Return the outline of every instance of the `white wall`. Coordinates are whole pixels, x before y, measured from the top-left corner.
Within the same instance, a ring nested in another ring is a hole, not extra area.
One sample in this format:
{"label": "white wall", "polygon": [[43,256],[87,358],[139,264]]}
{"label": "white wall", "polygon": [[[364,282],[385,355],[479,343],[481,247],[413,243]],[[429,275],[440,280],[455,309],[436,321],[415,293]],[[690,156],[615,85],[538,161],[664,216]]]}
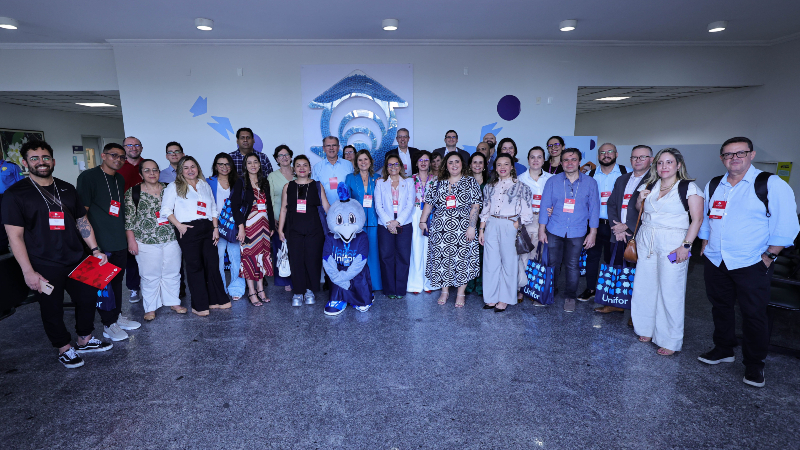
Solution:
{"label": "white wall", "polygon": [[82,135],[92,135],[104,137],[125,137],[122,120],[85,114],[64,112],[40,108],[36,108],[4,104],[0,104],[0,125],[5,128],[43,131],[45,140],[53,147],[56,161],[54,176],[71,183],[75,185],[79,172],[78,166],[73,165],[72,150],[72,145],[82,145]]}
{"label": "white wall", "polygon": [[5,63],[0,71],[0,91],[70,91],[93,90],[118,90],[116,67],[112,48],[101,45],[88,45],[81,49],[60,49],[56,47],[48,49],[8,49],[0,48],[0,60]]}

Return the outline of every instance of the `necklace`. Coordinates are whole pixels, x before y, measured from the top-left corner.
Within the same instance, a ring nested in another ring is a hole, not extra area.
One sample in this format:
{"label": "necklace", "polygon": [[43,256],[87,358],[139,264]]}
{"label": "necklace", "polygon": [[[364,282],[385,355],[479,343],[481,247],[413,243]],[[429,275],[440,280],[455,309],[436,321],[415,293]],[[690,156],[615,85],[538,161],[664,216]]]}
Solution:
{"label": "necklace", "polygon": [[673,186],[677,183],[677,179],[676,181],[672,183],[673,184],[668,187],[662,187],[661,186],[660,191],[667,191],[671,190]]}

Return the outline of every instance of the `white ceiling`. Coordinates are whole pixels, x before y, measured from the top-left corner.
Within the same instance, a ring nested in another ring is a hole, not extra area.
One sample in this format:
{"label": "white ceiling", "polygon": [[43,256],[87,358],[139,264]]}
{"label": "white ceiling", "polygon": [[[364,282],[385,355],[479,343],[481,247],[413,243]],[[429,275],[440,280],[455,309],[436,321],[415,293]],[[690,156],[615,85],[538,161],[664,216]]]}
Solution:
{"label": "white ceiling", "polygon": [[[800,0],[613,0],[609,1],[585,0],[504,0],[493,2],[482,0],[407,0],[403,1],[327,0],[265,1],[243,0],[116,0],[20,0],[2,2],[0,16],[12,17],[21,24],[16,31],[0,30],[0,45],[20,43],[102,43],[110,39],[315,39],[485,40],[576,41],[654,41],[716,43],[768,43],[800,35]],[[197,16],[215,20],[214,30],[209,32],[198,31],[193,25]],[[380,29],[381,19],[396,18],[401,22],[398,32],[386,32]],[[566,19],[578,19],[577,31],[560,33],[557,23]],[[718,20],[728,20],[728,29],[719,33],[707,33],[707,24]]]}
{"label": "white ceiling", "polygon": [[[582,86],[578,88],[576,114],[581,114],[616,108],[632,106],[700,95],[746,88],[751,86],[726,86],[722,87],[694,86],[671,87],[667,86],[611,87],[588,87]],[[598,101],[597,99],[605,97],[630,97],[624,100],[614,101]]]}
{"label": "white ceiling", "polygon": [[[19,91],[0,91],[0,104],[8,104],[49,109],[53,110],[88,114],[121,119],[122,115],[119,91],[37,91],[33,92]],[[90,107],[77,105],[78,102],[83,103],[105,103],[117,106],[115,107]]]}

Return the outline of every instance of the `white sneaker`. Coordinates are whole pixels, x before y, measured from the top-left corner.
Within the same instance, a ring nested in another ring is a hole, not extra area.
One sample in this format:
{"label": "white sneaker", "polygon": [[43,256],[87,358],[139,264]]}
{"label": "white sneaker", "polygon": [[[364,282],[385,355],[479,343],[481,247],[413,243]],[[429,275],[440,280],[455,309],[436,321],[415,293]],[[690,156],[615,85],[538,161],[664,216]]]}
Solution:
{"label": "white sneaker", "polygon": [[129,338],[128,334],[120,328],[120,326],[116,323],[111,325],[104,328],[103,336],[114,341],[121,341]]}
{"label": "white sneaker", "polygon": [[122,330],[133,330],[137,329],[141,327],[141,323],[127,319],[127,317],[120,315],[118,318],[117,323]]}
{"label": "white sneaker", "polygon": [[305,301],[303,302],[307,305],[310,305],[315,304],[315,296],[312,291],[311,291],[307,289],[305,295],[304,294]]}
{"label": "white sneaker", "polygon": [[138,291],[136,290],[130,290],[130,297],[129,299],[130,303],[136,303],[140,301],[141,297]]}

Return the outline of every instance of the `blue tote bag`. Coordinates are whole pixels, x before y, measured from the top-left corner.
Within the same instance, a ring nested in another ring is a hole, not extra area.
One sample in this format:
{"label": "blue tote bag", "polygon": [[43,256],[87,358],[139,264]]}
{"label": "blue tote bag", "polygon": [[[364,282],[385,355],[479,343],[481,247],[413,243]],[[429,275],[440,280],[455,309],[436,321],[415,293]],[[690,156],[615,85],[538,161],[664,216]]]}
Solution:
{"label": "blue tote bag", "polygon": [[581,277],[585,277],[587,273],[587,250],[583,247],[580,254],[579,263],[579,273]]}
{"label": "blue tote bag", "polygon": [[548,245],[539,243],[537,251],[536,258],[529,260],[526,266],[526,273],[527,283],[522,289],[523,296],[539,302],[544,305],[549,305],[554,303],[554,284],[553,280],[554,268],[548,266]]}
{"label": "blue tote bag", "polygon": [[[611,264],[602,264],[600,268],[594,301],[599,304],[626,309],[631,309],[630,304],[632,293],[635,271],[635,267],[629,267],[626,261],[620,257],[622,265],[614,265],[615,261],[612,260]],[[617,242],[613,247],[612,252],[612,259],[617,259],[617,249],[619,245]]]}

